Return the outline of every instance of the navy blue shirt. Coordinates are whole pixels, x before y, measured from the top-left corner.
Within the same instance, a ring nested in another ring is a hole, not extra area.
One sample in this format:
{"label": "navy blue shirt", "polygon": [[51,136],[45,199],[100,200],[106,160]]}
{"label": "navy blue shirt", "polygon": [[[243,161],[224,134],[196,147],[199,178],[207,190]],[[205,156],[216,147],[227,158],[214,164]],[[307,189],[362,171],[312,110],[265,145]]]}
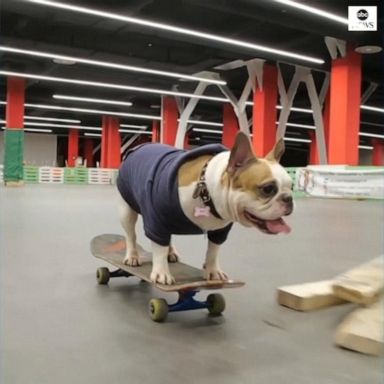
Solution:
{"label": "navy blue shirt", "polygon": [[[200,156],[209,154],[214,155],[228,149],[220,144],[211,144],[188,151],[177,149],[171,146],[162,144],[144,144],[129,151],[127,156],[120,168],[117,183],[117,187],[123,198],[136,212],[142,214],[144,225],[144,230],[147,237],[158,244],[165,246],[170,244],[171,234],[201,234],[204,232],[186,217],[180,205],[178,191],[178,171],[181,165],[187,161]],[[214,231],[208,231],[208,239],[217,244],[222,244],[226,239],[232,223],[222,228]]]}

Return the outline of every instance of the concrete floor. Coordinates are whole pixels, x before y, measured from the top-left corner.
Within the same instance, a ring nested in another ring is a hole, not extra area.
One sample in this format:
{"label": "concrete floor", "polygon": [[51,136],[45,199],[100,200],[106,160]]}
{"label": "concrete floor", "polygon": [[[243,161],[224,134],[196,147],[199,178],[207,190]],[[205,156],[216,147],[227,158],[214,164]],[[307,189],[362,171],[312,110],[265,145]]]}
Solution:
{"label": "concrete floor", "polygon": [[[311,313],[299,313],[277,305],[275,299],[276,287],[287,284],[326,279],[375,256],[383,251],[383,202],[298,199],[295,214],[288,219],[293,229],[292,235],[271,237],[236,225],[222,251],[221,260],[223,268],[233,277],[247,281],[245,288],[224,291],[228,308],[221,318],[209,318],[204,311],[171,314],[165,324],[153,323],[147,315],[147,303],[150,298],[164,296],[149,285],[129,279],[113,279],[108,286],[97,286],[95,279],[95,268],[104,264],[93,258],[89,251],[89,239],[100,233],[121,233],[116,213],[114,187],[98,186],[62,186],[28,185],[24,188],[14,189],[0,187],[1,245],[1,351],[0,382],[6,384],[148,383],[293,384],[308,384],[381,383],[383,379],[382,360],[334,347],[332,340],[335,327],[354,306],[346,305]],[[205,242],[202,236],[180,237],[175,242],[184,260],[198,266],[202,263]],[[147,245],[140,228],[139,240]]]}

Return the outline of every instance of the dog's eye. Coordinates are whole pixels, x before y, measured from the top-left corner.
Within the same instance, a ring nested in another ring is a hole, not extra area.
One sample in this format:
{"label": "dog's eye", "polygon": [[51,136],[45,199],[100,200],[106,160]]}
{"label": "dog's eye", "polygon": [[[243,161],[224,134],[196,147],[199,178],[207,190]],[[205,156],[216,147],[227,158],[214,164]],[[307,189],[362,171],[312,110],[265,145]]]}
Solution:
{"label": "dog's eye", "polygon": [[271,197],[277,194],[278,190],[278,189],[275,183],[270,183],[261,187],[261,191],[264,196],[267,197]]}

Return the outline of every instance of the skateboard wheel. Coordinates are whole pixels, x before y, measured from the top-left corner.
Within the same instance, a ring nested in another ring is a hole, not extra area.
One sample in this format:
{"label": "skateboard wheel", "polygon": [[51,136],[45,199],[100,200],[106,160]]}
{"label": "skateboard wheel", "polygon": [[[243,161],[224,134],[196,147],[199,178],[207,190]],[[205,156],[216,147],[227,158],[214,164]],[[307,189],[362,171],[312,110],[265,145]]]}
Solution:
{"label": "skateboard wheel", "polygon": [[210,314],[213,315],[220,315],[225,309],[225,300],[223,295],[215,293],[216,294],[212,294],[208,295],[207,300],[207,308]]}
{"label": "skateboard wheel", "polygon": [[107,284],[110,278],[110,273],[108,269],[109,268],[103,267],[99,268],[98,268],[96,272],[96,277],[98,284],[103,285]]}
{"label": "skateboard wheel", "polygon": [[156,322],[161,322],[165,320],[168,314],[168,305],[165,299],[151,299],[149,303],[149,312],[152,320]]}

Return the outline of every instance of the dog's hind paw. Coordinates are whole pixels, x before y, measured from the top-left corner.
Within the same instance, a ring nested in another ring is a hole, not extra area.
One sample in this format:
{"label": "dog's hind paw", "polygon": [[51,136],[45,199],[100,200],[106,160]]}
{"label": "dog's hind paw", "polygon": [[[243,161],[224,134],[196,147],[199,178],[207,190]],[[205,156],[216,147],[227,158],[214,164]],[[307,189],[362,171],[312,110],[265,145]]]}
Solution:
{"label": "dog's hind paw", "polygon": [[168,262],[173,263],[179,262],[179,258],[178,254],[174,253],[169,253],[168,256]]}
{"label": "dog's hind paw", "polygon": [[179,262],[180,257],[179,257],[178,253],[175,248],[171,245],[170,245],[169,249],[168,258],[168,262],[173,263]]}

